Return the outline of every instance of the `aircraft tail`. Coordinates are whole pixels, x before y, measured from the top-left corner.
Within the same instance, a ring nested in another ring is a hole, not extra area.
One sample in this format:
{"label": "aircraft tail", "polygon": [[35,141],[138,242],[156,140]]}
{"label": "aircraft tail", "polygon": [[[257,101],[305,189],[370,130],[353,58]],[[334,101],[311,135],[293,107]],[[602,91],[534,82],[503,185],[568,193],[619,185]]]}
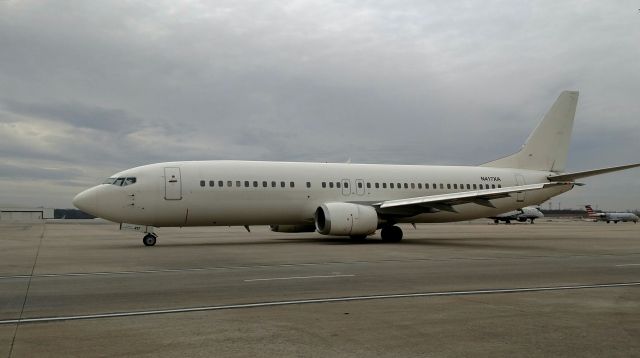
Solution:
{"label": "aircraft tail", "polygon": [[587,213],[588,216],[591,217],[597,216],[591,206],[592,205],[585,205],[585,206]]}
{"label": "aircraft tail", "polygon": [[482,165],[488,167],[527,169],[554,172],[559,173],[565,170],[570,140],[579,92],[575,91],[563,91],[521,148],[517,153]]}
{"label": "aircraft tail", "polygon": [[585,205],[585,206],[587,213],[587,217],[592,218],[597,220],[598,218],[603,217],[606,215],[603,213],[596,212],[592,209],[591,205]]}

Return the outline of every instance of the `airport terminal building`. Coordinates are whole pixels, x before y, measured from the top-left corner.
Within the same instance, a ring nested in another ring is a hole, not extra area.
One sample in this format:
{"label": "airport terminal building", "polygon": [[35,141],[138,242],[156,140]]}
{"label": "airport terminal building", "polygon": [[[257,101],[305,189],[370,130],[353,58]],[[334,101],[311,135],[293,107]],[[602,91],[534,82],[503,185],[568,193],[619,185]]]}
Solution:
{"label": "airport terminal building", "polygon": [[54,219],[54,209],[50,208],[44,208],[0,208],[0,221],[34,221],[46,219]]}

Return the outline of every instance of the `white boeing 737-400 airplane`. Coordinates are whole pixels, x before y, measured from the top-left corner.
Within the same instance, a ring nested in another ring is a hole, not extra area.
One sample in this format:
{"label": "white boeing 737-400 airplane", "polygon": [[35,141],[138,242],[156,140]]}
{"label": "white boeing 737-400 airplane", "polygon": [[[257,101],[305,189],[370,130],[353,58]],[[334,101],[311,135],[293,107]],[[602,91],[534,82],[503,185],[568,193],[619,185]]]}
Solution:
{"label": "white boeing 737-400 airplane", "polygon": [[143,243],[149,247],[156,243],[155,227],[230,226],[271,225],[272,230],[280,232],[300,232],[315,231],[325,235],[349,236],[355,239],[363,239],[381,229],[382,241],[398,242],[403,238],[402,230],[394,224],[448,222],[490,217],[526,206],[539,204],[574,187],[576,179],[640,166],[640,163],[580,172],[566,173],[565,168],[578,95],[576,91],[564,91],[517,153],[479,166],[440,166],[233,161],[193,161],[158,163],[126,170],[111,176],[103,183],[80,193],[72,200],[75,206],[88,213],[145,232]]}

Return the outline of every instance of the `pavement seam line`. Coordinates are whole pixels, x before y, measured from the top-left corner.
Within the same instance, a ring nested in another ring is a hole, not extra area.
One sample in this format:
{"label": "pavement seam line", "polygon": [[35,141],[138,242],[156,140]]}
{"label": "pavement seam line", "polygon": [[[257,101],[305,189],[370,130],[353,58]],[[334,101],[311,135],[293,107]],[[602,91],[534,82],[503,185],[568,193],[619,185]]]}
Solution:
{"label": "pavement seam line", "polygon": [[13,351],[15,342],[17,335],[22,319],[32,280],[35,269],[39,255],[39,251],[40,251],[45,234],[46,230],[46,221],[43,221],[42,234],[41,232],[39,243],[31,270],[25,294],[20,313],[19,318],[16,324],[9,351],[8,358],[11,358]]}
{"label": "pavement seam line", "polygon": [[233,304],[210,306],[191,307],[140,311],[117,312],[67,316],[60,316],[40,317],[0,320],[0,325],[16,323],[46,323],[79,320],[88,320],[140,316],[210,311],[285,306],[293,305],[359,301],[372,300],[426,297],[466,296],[492,294],[507,294],[533,292],[543,292],[569,290],[596,289],[606,288],[635,287],[640,286],[640,282],[619,282],[617,283],[610,283],[532,287],[489,289],[412,293],[386,294],[359,296],[350,296],[277,301],[259,302],[240,304]]}

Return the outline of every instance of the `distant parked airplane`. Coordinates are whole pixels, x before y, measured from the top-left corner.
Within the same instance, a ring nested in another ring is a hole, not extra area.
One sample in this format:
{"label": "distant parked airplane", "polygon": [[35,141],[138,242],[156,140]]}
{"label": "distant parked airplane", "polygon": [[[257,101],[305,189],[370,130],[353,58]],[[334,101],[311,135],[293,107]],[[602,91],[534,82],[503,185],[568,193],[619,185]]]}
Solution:
{"label": "distant parked airplane", "polygon": [[497,225],[500,221],[504,221],[508,225],[512,220],[516,220],[520,222],[525,222],[529,219],[532,225],[535,219],[544,217],[544,215],[537,207],[533,206],[523,207],[523,208],[505,213],[491,217]]}
{"label": "distant parked airplane", "polygon": [[594,219],[594,221],[605,221],[608,223],[612,222],[617,223],[621,220],[623,222],[632,221],[636,224],[640,219],[638,216],[632,213],[622,212],[596,212],[592,209],[591,205],[586,205],[585,207],[589,218]]}
{"label": "distant parked airplane", "polygon": [[382,241],[395,242],[402,240],[403,232],[397,223],[426,223],[459,221],[490,217],[526,206],[537,205],[574,188],[577,179],[637,167],[640,163],[576,172],[566,172],[566,162],[578,96],[577,91],[564,91],[559,97],[517,153],[479,166],[443,166],[229,161],[184,161],[152,164],[122,171],[106,179],[104,183],[79,193],[73,200],[74,205],[85,212],[146,233],[142,242],[149,247],[156,243],[155,227],[268,225],[282,232],[316,231],[324,235],[349,236],[360,241],[380,229]]}

